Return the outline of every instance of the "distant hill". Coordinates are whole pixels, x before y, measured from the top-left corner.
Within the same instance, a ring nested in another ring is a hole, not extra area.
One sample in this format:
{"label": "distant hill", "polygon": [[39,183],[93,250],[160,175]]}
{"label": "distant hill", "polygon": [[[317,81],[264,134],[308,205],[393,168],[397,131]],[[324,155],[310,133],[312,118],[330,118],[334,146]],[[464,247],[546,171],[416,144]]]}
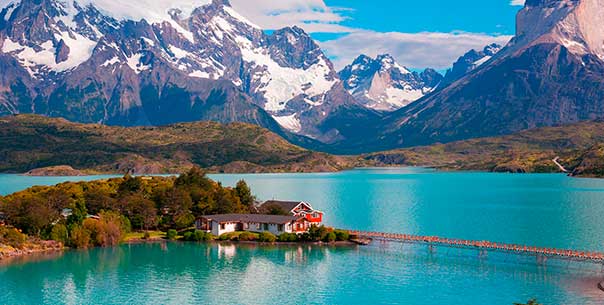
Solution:
{"label": "distant hill", "polygon": [[480,170],[500,172],[562,172],[553,160],[559,156],[558,162],[573,175],[578,176],[604,177],[604,121],[592,121],[563,126],[534,129],[507,136],[483,138],[419,147],[368,154],[363,158],[386,165],[428,166],[446,170]]}
{"label": "distant hill", "polygon": [[0,172],[12,172],[23,173],[35,169],[64,165],[89,172],[116,173],[142,173],[146,174],[177,173],[194,165],[213,171],[236,172],[285,172],[332,171],[341,170],[353,165],[354,159],[313,152],[291,144],[277,135],[263,128],[253,125],[242,123],[223,124],[212,122],[183,123],[161,127],[113,127],[96,124],[77,124],[62,119],[31,115],[0,117]]}

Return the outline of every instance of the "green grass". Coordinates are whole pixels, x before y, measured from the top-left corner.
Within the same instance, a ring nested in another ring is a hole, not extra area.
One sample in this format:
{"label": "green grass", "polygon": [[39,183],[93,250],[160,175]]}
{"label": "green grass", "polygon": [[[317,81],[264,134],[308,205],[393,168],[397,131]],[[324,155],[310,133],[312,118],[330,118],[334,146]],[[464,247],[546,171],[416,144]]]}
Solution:
{"label": "green grass", "polygon": [[[123,240],[126,242],[134,240],[140,240],[144,238],[145,234],[145,232],[130,232],[125,235]],[[166,232],[158,231],[148,231],[149,235],[149,240],[165,239],[166,237]]]}

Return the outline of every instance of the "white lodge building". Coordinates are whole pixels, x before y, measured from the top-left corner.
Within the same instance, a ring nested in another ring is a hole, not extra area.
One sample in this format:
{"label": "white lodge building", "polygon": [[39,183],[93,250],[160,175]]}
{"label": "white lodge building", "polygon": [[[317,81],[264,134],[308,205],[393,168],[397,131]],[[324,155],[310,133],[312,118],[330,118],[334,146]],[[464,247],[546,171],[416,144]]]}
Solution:
{"label": "white lodge building", "polygon": [[304,216],[290,216],[272,215],[250,214],[223,214],[219,215],[213,215],[203,216],[197,219],[195,223],[196,229],[208,232],[216,236],[237,231],[262,232],[269,232],[275,235],[279,235],[285,233],[302,233],[307,231],[311,224]]}

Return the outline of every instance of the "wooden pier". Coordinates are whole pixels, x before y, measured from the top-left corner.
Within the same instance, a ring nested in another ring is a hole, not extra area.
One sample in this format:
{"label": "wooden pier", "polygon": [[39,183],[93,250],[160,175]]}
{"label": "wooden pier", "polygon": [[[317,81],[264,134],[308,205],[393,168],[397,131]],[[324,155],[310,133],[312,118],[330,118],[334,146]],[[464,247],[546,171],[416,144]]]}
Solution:
{"label": "wooden pier", "polygon": [[431,236],[423,236],[377,232],[369,232],[349,230],[349,235],[360,238],[407,243],[424,244],[430,247],[440,246],[452,248],[473,249],[479,251],[481,256],[488,252],[493,251],[521,255],[528,255],[537,257],[537,263],[545,263],[548,258],[586,262],[604,265],[604,253],[552,248],[545,248],[522,245],[500,243],[488,241],[478,241],[446,238]]}

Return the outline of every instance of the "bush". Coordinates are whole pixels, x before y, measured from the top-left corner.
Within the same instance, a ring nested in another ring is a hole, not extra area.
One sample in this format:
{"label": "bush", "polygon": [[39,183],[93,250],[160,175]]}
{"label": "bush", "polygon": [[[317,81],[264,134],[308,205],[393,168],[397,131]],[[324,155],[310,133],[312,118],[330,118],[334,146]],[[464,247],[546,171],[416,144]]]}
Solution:
{"label": "bush", "polygon": [[66,226],[62,224],[57,224],[53,226],[53,227],[50,234],[50,239],[66,244],[68,241],[68,232]]}
{"label": "bush", "polygon": [[91,233],[86,229],[78,225],[76,225],[72,227],[71,232],[70,244],[74,247],[82,249],[88,248],[90,246],[91,238]]}
{"label": "bush", "polygon": [[325,235],[325,236],[322,240],[322,241],[327,242],[332,242],[336,241],[336,234],[334,232],[330,232]]}
{"label": "bush", "polygon": [[14,228],[0,227],[0,243],[3,243],[15,248],[20,248],[27,239],[27,235],[23,234],[16,229]]}
{"label": "bush", "polygon": [[178,234],[176,230],[172,229],[171,229],[167,231],[167,239],[171,240],[175,240],[177,238],[177,234]]}
{"label": "bush", "polygon": [[150,238],[150,233],[147,231],[145,231],[143,235],[142,239],[146,239],[145,240]]}
{"label": "bush", "polygon": [[349,232],[341,230],[336,230],[335,232],[336,236],[336,240],[339,241],[348,241],[350,238]]}
{"label": "bush", "polygon": [[190,241],[209,241],[213,240],[213,236],[209,233],[200,230],[196,230],[193,232],[186,232],[184,235],[184,239]]}
{"label": "bush", "polygon": [[242,232],[239,236],[239,241],[254,241],[256,238],[254,234],[249,232]]}
{"label": "bush", "polygon": [[276,236],[269,232],[263,232],[259,234],[259,236],[258,241],[263,242],[269,242],[271,243],[276,241]]}
{"label": "bush", "polygon": [[297,242],[298,240],[298,235],[294,233],[284,233],[280,235],[279,236],[278,240],[281,242]]}

